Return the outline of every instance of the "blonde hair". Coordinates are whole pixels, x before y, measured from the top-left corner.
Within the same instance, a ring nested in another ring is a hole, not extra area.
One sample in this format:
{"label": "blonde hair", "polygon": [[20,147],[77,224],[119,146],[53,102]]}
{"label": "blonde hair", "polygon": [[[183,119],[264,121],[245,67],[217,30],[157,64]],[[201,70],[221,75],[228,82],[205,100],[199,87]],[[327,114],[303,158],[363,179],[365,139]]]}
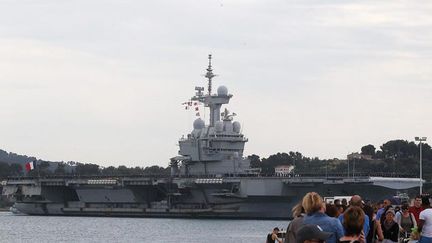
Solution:
{"label": "blonde hair", "polygon": [[306,213],[309,214],[314,213],[320,210],[323,205],[323,200],[321,196],[317,193],[315,192],[309,192],[304,196],[302,201],[302,205]]}

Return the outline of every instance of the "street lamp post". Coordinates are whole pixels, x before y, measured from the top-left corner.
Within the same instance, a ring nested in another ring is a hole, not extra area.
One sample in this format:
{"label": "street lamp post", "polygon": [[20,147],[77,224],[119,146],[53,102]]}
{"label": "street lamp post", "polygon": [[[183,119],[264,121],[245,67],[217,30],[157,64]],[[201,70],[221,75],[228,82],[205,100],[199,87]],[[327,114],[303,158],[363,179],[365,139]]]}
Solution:
{"label": "street lamp post", "polygon": [[420,171],[420,195],[422,195],[423,180],[422,179],[422,142],[426,141],[427,137],[415,137],[415,141],[418,141],[419,143],[419,155]]}

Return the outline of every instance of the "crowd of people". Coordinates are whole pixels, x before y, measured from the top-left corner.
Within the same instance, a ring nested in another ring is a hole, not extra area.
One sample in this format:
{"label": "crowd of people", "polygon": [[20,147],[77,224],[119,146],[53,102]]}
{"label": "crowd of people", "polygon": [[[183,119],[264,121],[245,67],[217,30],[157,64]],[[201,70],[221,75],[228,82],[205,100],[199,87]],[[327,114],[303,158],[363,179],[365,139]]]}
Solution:
{"label": "crowd of people", "polygon": [[411,206],[408,201],[401,204],[403,205],[393,205],[391,200],[387,199],[377,203],[364,202],[359,194],[352,196],[350,200],[335,200],[332,204],[325,203],[322,197],[317,192],[309,192],[304,196],[302,201],[295,206],[292,210],[294,219],[290,223],[286,232],[285,239],[279,239],[277,236],[279,229],[275,228],[272,233],[268,235],[267,242],[304,243],[375,243],[379,242],[386,243],[412,242],[427,243],[432,243],[432,210],[430,203],[429,196],[416,196],[411,202]]}

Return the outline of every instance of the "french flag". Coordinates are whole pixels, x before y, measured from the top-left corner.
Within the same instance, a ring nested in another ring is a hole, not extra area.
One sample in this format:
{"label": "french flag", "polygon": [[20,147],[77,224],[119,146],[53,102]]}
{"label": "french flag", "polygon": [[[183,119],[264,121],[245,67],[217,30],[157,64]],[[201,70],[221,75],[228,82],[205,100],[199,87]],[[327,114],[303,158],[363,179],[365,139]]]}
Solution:
{"label": "french flag", "polygon": [[26,171],[28,172],[35,169],[36,165],[36,162],[34,161],[32,161],[27,163],[26,162],[25,167]]}

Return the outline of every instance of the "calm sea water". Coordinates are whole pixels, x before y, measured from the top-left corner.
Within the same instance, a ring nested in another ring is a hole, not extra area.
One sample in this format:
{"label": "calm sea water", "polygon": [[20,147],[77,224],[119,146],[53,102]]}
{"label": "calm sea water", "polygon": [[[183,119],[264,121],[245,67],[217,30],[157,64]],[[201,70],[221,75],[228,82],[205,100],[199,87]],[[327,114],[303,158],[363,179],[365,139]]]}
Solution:
{"label": "calm sea water", "polygon": [[223,220],[219,219],[215,220],[205,219],[166,219],[144,218],[113,218],[91,217],[60,217],[48,216],[44,217],[36,216],[22,216],[14,215],[8,212],[0,212],[0,242],[117,242],[174,242],[178,243],[187,242],[219,242],[223,243],[236,242],[257,242],[261,243],[265,242],[266,235],[275,227],[286,228],[288,221],[252,220]]}

